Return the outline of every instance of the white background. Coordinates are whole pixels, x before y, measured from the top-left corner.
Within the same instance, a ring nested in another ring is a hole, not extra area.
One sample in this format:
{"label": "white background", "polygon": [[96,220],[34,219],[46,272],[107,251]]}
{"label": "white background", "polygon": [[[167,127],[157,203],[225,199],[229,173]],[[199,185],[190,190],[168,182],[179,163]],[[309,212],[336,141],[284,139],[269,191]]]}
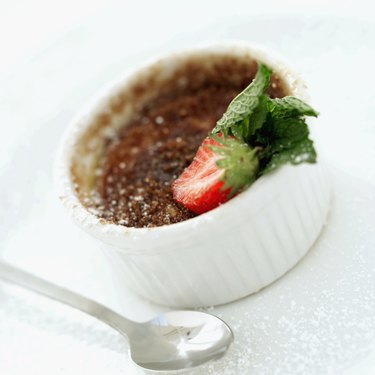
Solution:
{"label": "white background", "polygon": [[282,1],[274,0],[217,1],[205,0],[174,1],[170,0],[147,1],[143,0],[130,1],[104,0],[66,0],[62,1],[40,0],[0,0],[0,73],[5,72],[21,59],[36,50],[40,49],[62,33],[80,24],[90,17],[114,6],[122,6],[124,13],[124,20],[128,17],[139,20],[138,27],[143,30],[133,30],[137,32],[144,32],[147,28],[147,20],[151,19],[153,24],[157,24],[162,28],[170,28],[171,33],[183,33],[186,29],[186,23],[173,22],[180,19],[181,14],[190,21],[192,27],[197,22],[208,19],[240,15],[245,8],[248,13],[260,14],[264,12],[275,13],[339,14],[366,17],[373,20],[375,16],[373,1],[369,0],[286,0]]}

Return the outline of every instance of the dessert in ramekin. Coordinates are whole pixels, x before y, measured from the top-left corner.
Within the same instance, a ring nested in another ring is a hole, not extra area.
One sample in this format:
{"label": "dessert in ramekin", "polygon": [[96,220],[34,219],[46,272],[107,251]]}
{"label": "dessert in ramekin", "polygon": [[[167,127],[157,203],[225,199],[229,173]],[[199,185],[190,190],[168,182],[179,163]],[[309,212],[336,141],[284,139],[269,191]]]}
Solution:
{"label": "dessert in ramekin", "polygon": [[[290,95],[307,101],[306,87],[298,75],[274,54],[255,45],[246,43],[227,43],[168,55],[127,74],[90,105],[70,126],[63,141],[56,168],[57,184],[60,198],[77,224],[107,245],[104,250],[113,267],[113,276],[118,279],[119,292],[127,286],[137,293],[154,302],[176,307],[192,307],[218,305],[235,300],[255,292],[276,280],[297,263],[311,247],[324,226],[329,208],[330,194],[327,180],[319,163],[312,164],[288,165],[258,179],[247,189],[225,204],[198,216],[193,215],[171,201],[163,199],[168,195],[157,195],[170,183],[169,179],[184,166],[186,149],[191,153],[191,143],[196,148],[217,119],[215,115],[240,89],[246,79],[250,81],[255,76],[257,62],[267,65],[273,72],[269,94],[274,97]],[[223,98],[204,120],[184,121],[186,103],[190,100],[191,108],[210,102],[210,97],[195,102],[192,93],[202,93],[208,87],[217,87]],[[143,178],[146,185],[154,183],[147,193],[157,204],[148,210],[149,203],[140,205],[142,186],[125,185],[134,174]],[[155,103],[166,112],[170,123],[173,113],[168,106],[168,99],[176,108],[176,98],[187,98],[176,111],[181,111],[176,118],[175,128],[157,111],[151,112]],[[116,168],[126,168],[140,152],[149,156],[123,180],[115,175]],[[166,168],[150,175],[153,165],[152,154],[156,160],[170,151]],[[118,163],[103,165],[103,158],[109,155],[111,150]],[[186,146],[181,148],[182,162],[172,148],[187,139]],[[163,171],[168,175],[158,186],[158,177]],[[172,132],[175,142],[163,141],[163,129],[167,140]],[[158,142],[162,145],[151,152],[149,148]],[[116,147],[123,142],[123,155]],[[163,216],[158,217],[158,202]],[[119,211],[121,201],[122,206],[131,207]],[[119,189],[112,200],[113,189]],[[126,196],[124,201],[121,197],[121,190]],[[185,122],[190,131],[184,131]],[[135,207],[141,207],[135,215]],[[110,197],[103,202],[103,196]]]}

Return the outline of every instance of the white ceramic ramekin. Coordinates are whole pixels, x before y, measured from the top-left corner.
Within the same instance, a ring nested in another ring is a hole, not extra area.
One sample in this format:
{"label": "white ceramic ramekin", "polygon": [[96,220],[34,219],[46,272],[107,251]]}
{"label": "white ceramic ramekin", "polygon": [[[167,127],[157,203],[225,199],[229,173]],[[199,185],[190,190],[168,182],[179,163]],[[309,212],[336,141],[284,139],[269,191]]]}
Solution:
{"label": "white ceramic ramekin", "polygon": [[[168,55],[128,74],[109,88],[99,99],[93,101],[79,117],[71,124],[62,143],[56,167],[58,195],[74,220],[83,229],[107,244],[105,250],[112,266],[113,277],[117,278],[120,297],[123,288],[128,287],[140,295],[155,302],[176,307],[189,307],[208,306],[226,303],[256,292],[276,280],[297,263],[311,247],[324,226],[329,208],[330,194],[327,180],[319,163],[284,167],[269,175],[260,178],[247,190],[218,208],[187,221],[155,228],[130,228],[105,222],[94,215],[82,204],[82,199],[92,186],[94,169],[103,147],[103,138],[115,133],[139,108],[139,103],[149,100],[153,94],[147,90],[150,82],[156,87],[169,80],[178,69],[192,59],[198,59],[209,66],[212,59],[231,58],[242,61],[254,59],[266,64],[283,79],[291,94],[304,100],[308,99],[305,85],[297,74],[281,59],[271,52],[252,44],[236,43],[226,43]],[[187,84],[181,80],[181,85]]]}

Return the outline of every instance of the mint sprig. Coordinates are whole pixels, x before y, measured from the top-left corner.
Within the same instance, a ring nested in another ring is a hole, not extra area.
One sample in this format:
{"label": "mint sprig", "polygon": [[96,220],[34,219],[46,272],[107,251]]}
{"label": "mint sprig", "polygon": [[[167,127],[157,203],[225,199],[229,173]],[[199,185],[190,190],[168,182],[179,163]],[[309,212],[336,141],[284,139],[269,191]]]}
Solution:
{"label": "mint sprig", "polygon": [[[317,155],[312,141],[309,137],[309,129],[306,123],[306,116],[318,117],[318,113],[313,108],[296,97],[288,96],[281,98],[271,99],[266,93],[269,84],[272,71],[263,64],[258,64],[258,71],[252,83],[231,102],[223,116],[217,123],[211,134],[223,147],[212,148],[215,152],[224,157],[217,161],[217,166],[225,170],[223,177],[225,184],[223,188],[233,187],[231,195],[254,182],[259,176],[264,175],[286,164],[315,163]],[[225,137],[214,137],[218,133],[222,133]]]}

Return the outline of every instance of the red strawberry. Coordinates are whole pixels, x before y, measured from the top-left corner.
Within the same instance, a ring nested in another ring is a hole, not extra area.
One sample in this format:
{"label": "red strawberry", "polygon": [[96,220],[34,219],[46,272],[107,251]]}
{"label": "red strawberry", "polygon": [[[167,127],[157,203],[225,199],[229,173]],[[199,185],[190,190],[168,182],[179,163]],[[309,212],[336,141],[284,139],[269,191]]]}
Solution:
{"label": "red strawberry", "polygon": [[193,161],[172,185],[173,196],[176,201],[182,204],[188,209],[198,214],[204,213],[216,207],[225,202],[242,189],[250,184],[255,180],[259,165],[258,159],[256,155],[258,149],[251,149],[247,144],[232,137],[225,138],[221,134],[211,137],[207,137],[199,148]]}

